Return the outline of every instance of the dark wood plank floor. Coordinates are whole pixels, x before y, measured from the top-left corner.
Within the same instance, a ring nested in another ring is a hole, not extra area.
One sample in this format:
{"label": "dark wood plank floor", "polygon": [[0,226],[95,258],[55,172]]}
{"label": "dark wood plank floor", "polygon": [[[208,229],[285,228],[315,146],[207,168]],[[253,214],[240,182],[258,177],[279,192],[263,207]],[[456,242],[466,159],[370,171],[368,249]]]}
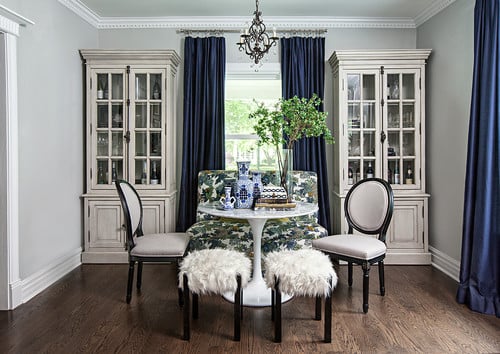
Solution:
{"label": "dark wood plank floor", "polygon": [[200,318],[192,324],[191,342],[181,341],[182,317],[177,302],[177,292],[174,287],[175,269],[172,265],[144,265],[142,294],[134,293],[131,304],[127,305],[124,300],[127,271],[127,265],[82,265],[42,293],[13,311],[0,312],[0,353],[70,353],[87,352],[110,353],[281,353],[358,352],[489,353],[500,352],[500,318],[475,313],[455,302],[456,282],[429,266],[386,266],[386,297],[378,296],[377,269],[372,270],[369,314],[363,314],[361,308],[361,273],[359,267],[355,268],[353,288],[349,289],[346,284],[346,267],[341,266],[339,272],[339,284],[334,293],[332,344],[323,344],[323,322],[314,321],[314,300],[310,298],[295,298],[283,306],[283,343],[273,343],[273,334],[269,308],[244,308],[241,342],[232,342],[232,306],[220,297],[206,296],[200,298]]}

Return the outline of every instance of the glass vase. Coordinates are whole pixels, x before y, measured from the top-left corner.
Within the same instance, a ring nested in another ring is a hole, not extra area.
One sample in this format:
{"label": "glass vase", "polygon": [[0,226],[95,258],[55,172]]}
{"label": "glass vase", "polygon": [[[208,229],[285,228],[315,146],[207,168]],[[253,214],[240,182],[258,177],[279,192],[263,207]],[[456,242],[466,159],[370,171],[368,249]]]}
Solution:
{"label": "glass vase", "polygon": [[287,194],[288,199],[290,200],[293,193],[293,177],[291,172],[293,171],[293,149],[282,149],[281,163],[279,167],[280,173],[280,184],[285,190]]}

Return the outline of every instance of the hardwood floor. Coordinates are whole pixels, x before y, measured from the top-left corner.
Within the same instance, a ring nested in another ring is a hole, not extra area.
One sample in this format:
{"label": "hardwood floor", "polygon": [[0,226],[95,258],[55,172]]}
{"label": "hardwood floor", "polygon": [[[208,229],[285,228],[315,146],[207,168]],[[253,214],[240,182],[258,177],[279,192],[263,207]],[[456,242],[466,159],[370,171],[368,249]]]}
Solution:
{"label": "hardwood floor", "polygon": [[144,265],[142,294],[137,294],[134,289],[131,305],[125,303],[127,265],[82,265],[42,293],[13,311],[0,311],[0,353],[67,353],[88,352],[109,353],[113,352],[134,353],[274,353],[361,352],[485,353],[500,352],[500,318],[475,313],[455,302],[456,282],[430,266],[386,266],[386,297],[378,295],[377,268],[371,270],[370,307],[368,314],[362,314],[361,269],[355,266],[353,287],[349,289],[346,284],[347,268],[341,265],[339,272],[339,284],[333,294],[332,344],[323,343],[323,321],[314,321],[314,298],[295,298],[283,305],[283,343],[274,344],[270,308],[245,308],[242,326],[241,342],[232,342],[232,306],[219,296],[200,296],[200,318],[192,323],[191,342],[182,341],[182,313],[177,304],[177,292],[174,286],[175,269],[173,265]]}

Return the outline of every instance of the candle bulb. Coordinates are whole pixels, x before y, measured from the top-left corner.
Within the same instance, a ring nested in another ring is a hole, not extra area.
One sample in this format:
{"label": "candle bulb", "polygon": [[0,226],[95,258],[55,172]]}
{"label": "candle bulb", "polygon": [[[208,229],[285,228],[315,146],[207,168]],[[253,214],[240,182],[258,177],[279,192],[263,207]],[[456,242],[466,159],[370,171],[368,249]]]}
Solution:
{"label": "candle bulb", "polygon": [[273,37],[276,37],[276,27],[273,27]]}

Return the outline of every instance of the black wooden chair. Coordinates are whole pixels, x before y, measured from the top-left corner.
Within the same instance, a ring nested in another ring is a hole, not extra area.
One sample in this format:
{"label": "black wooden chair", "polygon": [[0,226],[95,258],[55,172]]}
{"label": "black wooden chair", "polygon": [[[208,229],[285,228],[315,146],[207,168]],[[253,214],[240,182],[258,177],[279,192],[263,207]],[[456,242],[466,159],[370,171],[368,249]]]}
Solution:
{"label": "black wooden chair", "polygon": [[[347,194],[344,207],[346,217],[348,224],[348,234],[335,235],[317,239],[312,241],[313,247],[329,254],[332,259],[346,261],[348,265],[348,285],[352,286],[353,263],[361,265],[363,270],[363,312],[368,313],[369,277],[370,266],[378,262],[380,292],[383,297],[385,293],[384,268],[384,260],[386,253],[386,247],[385,243],[386,233],[392,217],[394,201],[392,188],[386,181],[378,178],[368,178],[362,180],[354,185]],[[353,234],[355,230],[365,235]],[[379,235],[374,237],[368,235]]]}
{"label": "black wooden chair", "polygon": [[[142,229],[143,211],[141,199],[134,187],[124,180],[117,180],[115,184],[119,195],[125,218],[127,248],[129,257],[129,268],[126,299],[127,304],[131,302],[133,280],[135,263],[138,263],[137,281],[136,285],[138,290],[141,290],[143,262],[176,262],[178,270],[180,260],[184,257],[189,240],[188,236],[184,233],[170,233],[144,234]],[[179,288],[179,304],[182,305],[182,293]]]}

